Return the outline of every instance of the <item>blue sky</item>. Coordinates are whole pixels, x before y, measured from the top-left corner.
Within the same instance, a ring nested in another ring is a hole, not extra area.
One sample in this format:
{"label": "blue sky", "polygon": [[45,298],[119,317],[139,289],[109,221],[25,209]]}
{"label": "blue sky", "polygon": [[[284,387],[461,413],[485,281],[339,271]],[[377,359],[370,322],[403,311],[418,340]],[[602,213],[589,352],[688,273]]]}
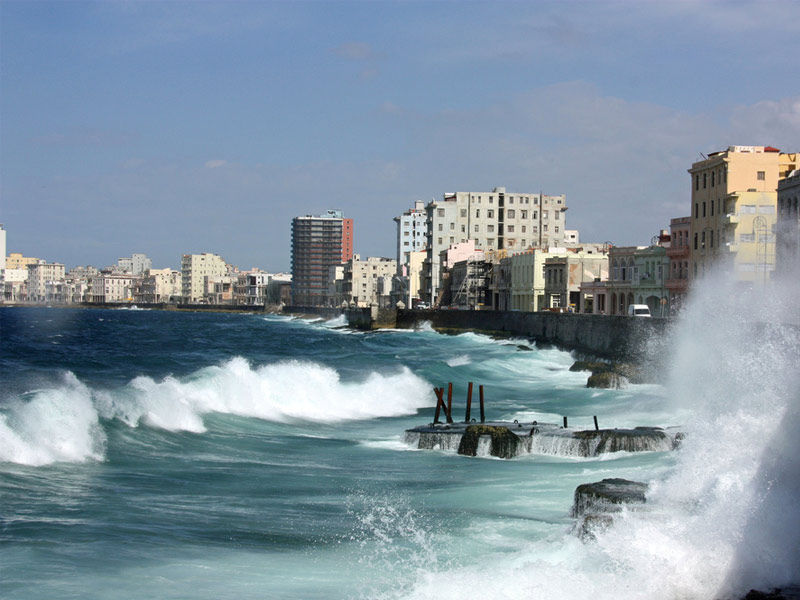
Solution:
{"label": "blue sky", "polygon": [[242,268],[288,269],[291,217],[338,207],[355,220],[355,250],[363,255],[395,255],[393,217],[414,204],[453,191],[482,191],[505,185],[510,191],[568,194],[567,227],[580,230],[582,241],[645,244],[674,217],[689,214],[688,166],[701,155],[734,144],[772,145],[788,151],[800,151],[800,81],[797,76],[799,2],[747,2],[222,2],[2,2],[0,6],[0,217],[8,233],[8,250],[67,264],[104,266],[136,251],[149,254],[157,267],[178,266],[183,252],[215,252]]}

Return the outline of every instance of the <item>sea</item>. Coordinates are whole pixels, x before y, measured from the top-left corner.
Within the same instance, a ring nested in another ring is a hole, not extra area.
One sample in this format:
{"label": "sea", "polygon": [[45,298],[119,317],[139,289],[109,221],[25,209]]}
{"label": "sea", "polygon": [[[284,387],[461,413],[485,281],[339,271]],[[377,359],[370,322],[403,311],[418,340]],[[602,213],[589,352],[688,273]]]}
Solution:
{"label": "sea", "polygon": [[[798,581],[800,570],[800,497],[797,328],[780,315],[791,313],[794,299],[757,299],[709,287],[675,320],[668,339],[653,345],[662,374],[656,382],[609,390],[587,389],[587,372],[570,372],[575,355],[520,339],[498,339],[472,332],[446,336],[423,323],[417,329],[359,332],[346,328],[342,317],[329,320],[258,314],[19,307],[0,308],[0,596],[4,598],[390,599],[539,598],[725,599]],[[454,383],[454,419],[463,418],[468,383],[483,388],[487,419],[560,423],[566,415],[572,428],[620,428],[640,426],[680,427],[686,436],[678,451],[617,453],[592,457],[526,454],[507,460],[484,455],[469,458],[447,450],[420,450],[405,441],[404,430],[433,421],[436,387]],[[576,486],[609,477],[649,483],[646,505],[625,507],[592,535],[579,535],[571,511]]]}

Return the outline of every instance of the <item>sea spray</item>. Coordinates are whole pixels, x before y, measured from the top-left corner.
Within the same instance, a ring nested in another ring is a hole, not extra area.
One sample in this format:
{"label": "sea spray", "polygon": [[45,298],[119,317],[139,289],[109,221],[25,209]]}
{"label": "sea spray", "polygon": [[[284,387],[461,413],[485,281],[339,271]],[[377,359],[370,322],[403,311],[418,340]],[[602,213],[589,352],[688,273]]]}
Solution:
{"label": "sea spray", "polygon": [[0,415],[0,461],[35,466],[39,466],[59,462],[77,462],[102,459],[106,437],[100,425],[97,413],[92,403],[90,391],[71,372],[63,375],[63,384],[60,388],[33,391],[6,405]]}
{"label": "sea spray", "polygon": [[89,459],[102,459],[105,438],[99,419],[116,419],[131,427],[142,425],[170,431],[205,432],[204,415],[217,412],[278,422],[308,422],[331,423],[412,414],[419,408],[431,404],[429,384],[406,368],[389,374],[371,372],[359,381],[343,381],[335,369],[310,362],[288,361],[254,367],[245,358],[237,357],[218,365],[204,368],[184,378],[166,377],[159,381],[145,376],[136,377],[122,388],[91,390],[70,373],[61,387],[31,393],[12,402],[0,416],[0,461],[37,465],[60,461],[77,462]]}

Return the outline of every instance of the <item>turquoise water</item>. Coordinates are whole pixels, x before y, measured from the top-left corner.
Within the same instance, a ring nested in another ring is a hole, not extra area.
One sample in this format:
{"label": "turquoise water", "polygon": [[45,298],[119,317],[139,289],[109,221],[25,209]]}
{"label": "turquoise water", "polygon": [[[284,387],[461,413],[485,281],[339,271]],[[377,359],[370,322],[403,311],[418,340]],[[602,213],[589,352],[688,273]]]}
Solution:
{"label": "turquoise water", "polygon": [[[605,427],[686,425],[693,418],[692,408],[673,402],[664,386],[644,385],[605,391],[586,389],[587,373],[568,372],[574,357],[555,349],[520,350],[523,340],[496,340],[472,333],[446,337],[431,330],[358,333],[340,328],[341,323],[241,314],[193,314],[137,310],[5,309],[0,309],[2,332],[0,412],[0,580],[3,598],[453,598],[474,592],[486,597],[585,597],[586,590],[628,589],[627,597],[688,598],[720,581],[703,584],[704,574],[692,571],[669,585],[644,585],[661,554],[688,552],[672,539],[669,527],[690,522],[696,510],[660,483],[675,478],[682,453],[615,454],[598,459],[528,455],[511,460],[462,457],[450,452],[414,450],[403,442],[404,429],[432,421],[435,386],[455,382],[455,417],[462,413],[467,381],[485,385],[487,414],[490,419],[560,422],[565,414],[574,428],[591,428],[594,414]],[[585,543],[573,534],[569,513],[575,486],[609,476],[652,482],[657,500],[648,515],[625,514],[609,534]],[[630,548],[645,531],[667,537],[644,550]],[[711,566],[722,577],[726,565]]]}

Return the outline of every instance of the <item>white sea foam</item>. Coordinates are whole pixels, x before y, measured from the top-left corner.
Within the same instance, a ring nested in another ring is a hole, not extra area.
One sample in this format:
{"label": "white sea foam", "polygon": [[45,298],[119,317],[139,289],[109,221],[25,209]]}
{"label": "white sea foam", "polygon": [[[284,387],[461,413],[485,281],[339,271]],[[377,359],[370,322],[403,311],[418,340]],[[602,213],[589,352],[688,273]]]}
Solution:
{"label": "white sea foam", "polygon": [[90,390],[78,381],[73,374],[68,372],[61,387],[31,392],[24,397],[12,401],[0,415],[0,461],[37,466],[58,462],[81,462],[87,460],[100,460],[103,456],[106,437],[99,423],[97,411],[93,407]]}
{"label": "white sea foam", "polygon": [[334,318],[328,320],[324,322],[324,326],[329,328],[344,327],[348,325],[347,317],[343,314],[342,314]]}
{"label": "white sea foam", "polygon": [[238,357],[217,366],[207,367],[185,378],[167,377],[159,381],[141,375],[119,389],[91,391],[69,373],[62,387],[34,393],[30,399],[18,398],[0,417],[0,460],[31,465],[102,458],[105,438],[99,419],[117,419],[132,427],[142,425],[172,431],[205,432],[203,415],[214,412],[225,413],[279,422],[315,422],[328,423],[412,414],[419,408],[430,404],[429,384],[406,368],[392,374],[371,373],[363,381],[343,381],[334,369],[310,362],[288,361],[253,368],[246,359]]}
{"label": "white sea foam", "polygon": [[471,359],[469,355],[463,354],[451,358],[446,360],[446,364],[451,367],[461,366],[466,365],[471,363]]}

